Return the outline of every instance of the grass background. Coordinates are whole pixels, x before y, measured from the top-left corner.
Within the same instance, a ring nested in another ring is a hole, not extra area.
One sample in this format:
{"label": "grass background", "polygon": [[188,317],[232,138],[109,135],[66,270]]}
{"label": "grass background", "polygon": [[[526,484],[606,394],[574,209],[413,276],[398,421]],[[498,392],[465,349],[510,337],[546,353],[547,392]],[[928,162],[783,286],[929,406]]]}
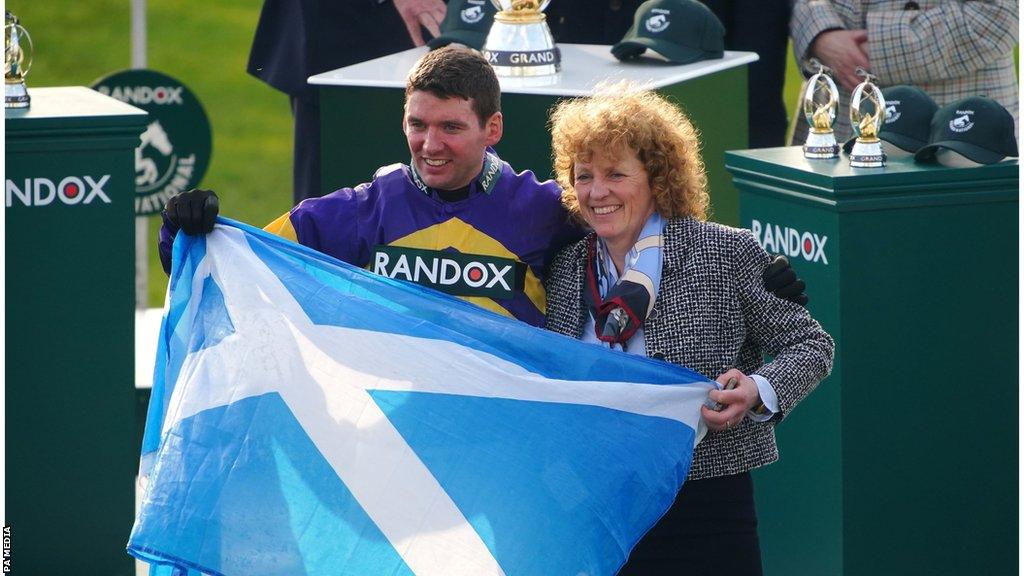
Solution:
{"label": "grass background", "polygon": [[[249,50],[262,3],[256,0],[149,0],[147,10],[148,36],[148,67],[169,74],[186,84],[200,99],[212,124],[213,148],[211,163],[201,185],[216,190],[222,199],[224,215],[261,226],[291,207],[291,115],[287,97],[245,73]],[[130,0],[8,0],[5,7],[17,15],[31,35],[35,47],[34,63],[27,80],[29,87],[89,85],[106,74],[131,67]],[[156,244],[159,216],[150,217],[148,306],[161,306],[167,282],[157,257]]]}
{"label": "grass background", "polygon": [[[170,75],[187,84],[203,104],[212,124],[213,146],[211,165],[201,185],[220,194],[223,215],[260,226],[286,211],[291,206],[291,116],[287,97],[245,73],[249,49],[262,3],[257,0],[150,0],[147,8],[148,38],[148,67]],[[6,7],[17,15],[30,33],[35,46],[34,61],[28,80],[29,87],[89,85],[106,74],[130,67],[130,0],[7,0]],[[167,286],[155,249],[159,218],[153,216],[150,220],[148,306],[160,306]],[[791,59],[786,73],[785,96],[788,110],[793,110],[801,80],[795,62]]]}

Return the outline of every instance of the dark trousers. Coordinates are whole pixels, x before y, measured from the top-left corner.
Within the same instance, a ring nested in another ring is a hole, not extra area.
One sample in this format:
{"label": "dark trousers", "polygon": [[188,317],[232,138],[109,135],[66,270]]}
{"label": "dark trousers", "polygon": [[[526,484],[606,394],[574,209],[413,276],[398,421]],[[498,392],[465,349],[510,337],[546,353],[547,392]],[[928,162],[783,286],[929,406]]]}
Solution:
{"label": "dark trousers", "polygon": [[749,148],[758,148],[784,146],[787,127],[787,113],[782,96],[788,51],[788,23],[790,15],[790,6],[788,0],[702,0],[722,22],[726,29],[725,46],[727,50],[756,52],[760,59],[748,66],[748,90]]}
{"label": "dark trousers", "polygon": [[686,482],[672,507],[653,529],[636,546],[618,575],[625,576],[685,575],[690,576],[758,576],[762,574],[761,555],[758,537],[752,478],[749,473]]}
{"label": "dark trousers", "polygon": [[291,101],[294,123],[293,170],[293,204],[297,204],[304,199],[322,196],[320,161],[321,154],[320,141],[320,122],[318,94],[315,90],[311,90],[308,95],[290,97]]}

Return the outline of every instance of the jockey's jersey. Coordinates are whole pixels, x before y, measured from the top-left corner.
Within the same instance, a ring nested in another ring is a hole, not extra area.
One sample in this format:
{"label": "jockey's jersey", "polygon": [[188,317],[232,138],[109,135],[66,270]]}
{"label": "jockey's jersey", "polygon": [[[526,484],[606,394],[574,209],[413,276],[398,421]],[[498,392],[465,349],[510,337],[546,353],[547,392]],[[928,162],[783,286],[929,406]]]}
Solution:
{"label": "jockey's jersey", "polygon": [[307,199],[266,227],[269,231],[384,276],[415,282],[459,297],[491,310],[542,327],[546,305],[543,283],[544,267],[558,249],[583,235],[570,221],[560,202],[561,189],[553,181],[539,182],[530,171],[516,174],[509,165],[488,152],[481,175],[471,183],[466,199],[447,203],[425,186],[409,165],[397,164],[379,169],[371,182],[352,188],[344,188],[320,198]]}

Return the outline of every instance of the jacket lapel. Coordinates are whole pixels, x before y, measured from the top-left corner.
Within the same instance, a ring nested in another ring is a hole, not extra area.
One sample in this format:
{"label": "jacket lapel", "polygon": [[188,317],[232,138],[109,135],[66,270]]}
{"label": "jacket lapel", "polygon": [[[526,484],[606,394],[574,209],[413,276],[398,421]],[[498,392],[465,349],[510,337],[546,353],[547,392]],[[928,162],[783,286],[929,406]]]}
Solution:
{"label": "jacket lapel", "polygon": [[646,355],[653,358],[673,360],[666,357],[664,337],[661,330],[666,325],[659,321],[659,316],[663,313],[665,305],[664,300],[667,294],[666,287],[670,290],[675,288],[675,280],[682,270],[688,253],[689,239],[693,232],[695,223],[691,217],[668,219],[663,236],[664,247],[663,256],[663,270],[661,282],[653,310],[644,323],[645,349]]}

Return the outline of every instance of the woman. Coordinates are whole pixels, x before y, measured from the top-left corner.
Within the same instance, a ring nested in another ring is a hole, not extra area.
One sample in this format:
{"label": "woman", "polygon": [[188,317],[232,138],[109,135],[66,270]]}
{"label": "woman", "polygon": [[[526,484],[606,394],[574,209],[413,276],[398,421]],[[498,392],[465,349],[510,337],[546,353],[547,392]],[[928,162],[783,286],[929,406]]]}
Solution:
{"label": "woman", "polygon": [[555,168],[566,208],[594,230],[587,238],[563,250],[553,263],[548,283],[547,328],[576,338],[685,365],[733,389],[712,391],[709,396],[720,412],[704,407],[701,412],[711,432],[696,448],[688,478],[669,513],[640,541],[620,574],[761,574],[761,560],[750,470],[778,459],[773,427],[831,371],[834,342],[802,307],[767,293],[760,278],[770,258],[749,232],[704,221],[708,202],[705,170],[699,154],[698,134],[685,115],[659,95],[618,86],[592,98],[566,101],[556,107],[551,120]]}

